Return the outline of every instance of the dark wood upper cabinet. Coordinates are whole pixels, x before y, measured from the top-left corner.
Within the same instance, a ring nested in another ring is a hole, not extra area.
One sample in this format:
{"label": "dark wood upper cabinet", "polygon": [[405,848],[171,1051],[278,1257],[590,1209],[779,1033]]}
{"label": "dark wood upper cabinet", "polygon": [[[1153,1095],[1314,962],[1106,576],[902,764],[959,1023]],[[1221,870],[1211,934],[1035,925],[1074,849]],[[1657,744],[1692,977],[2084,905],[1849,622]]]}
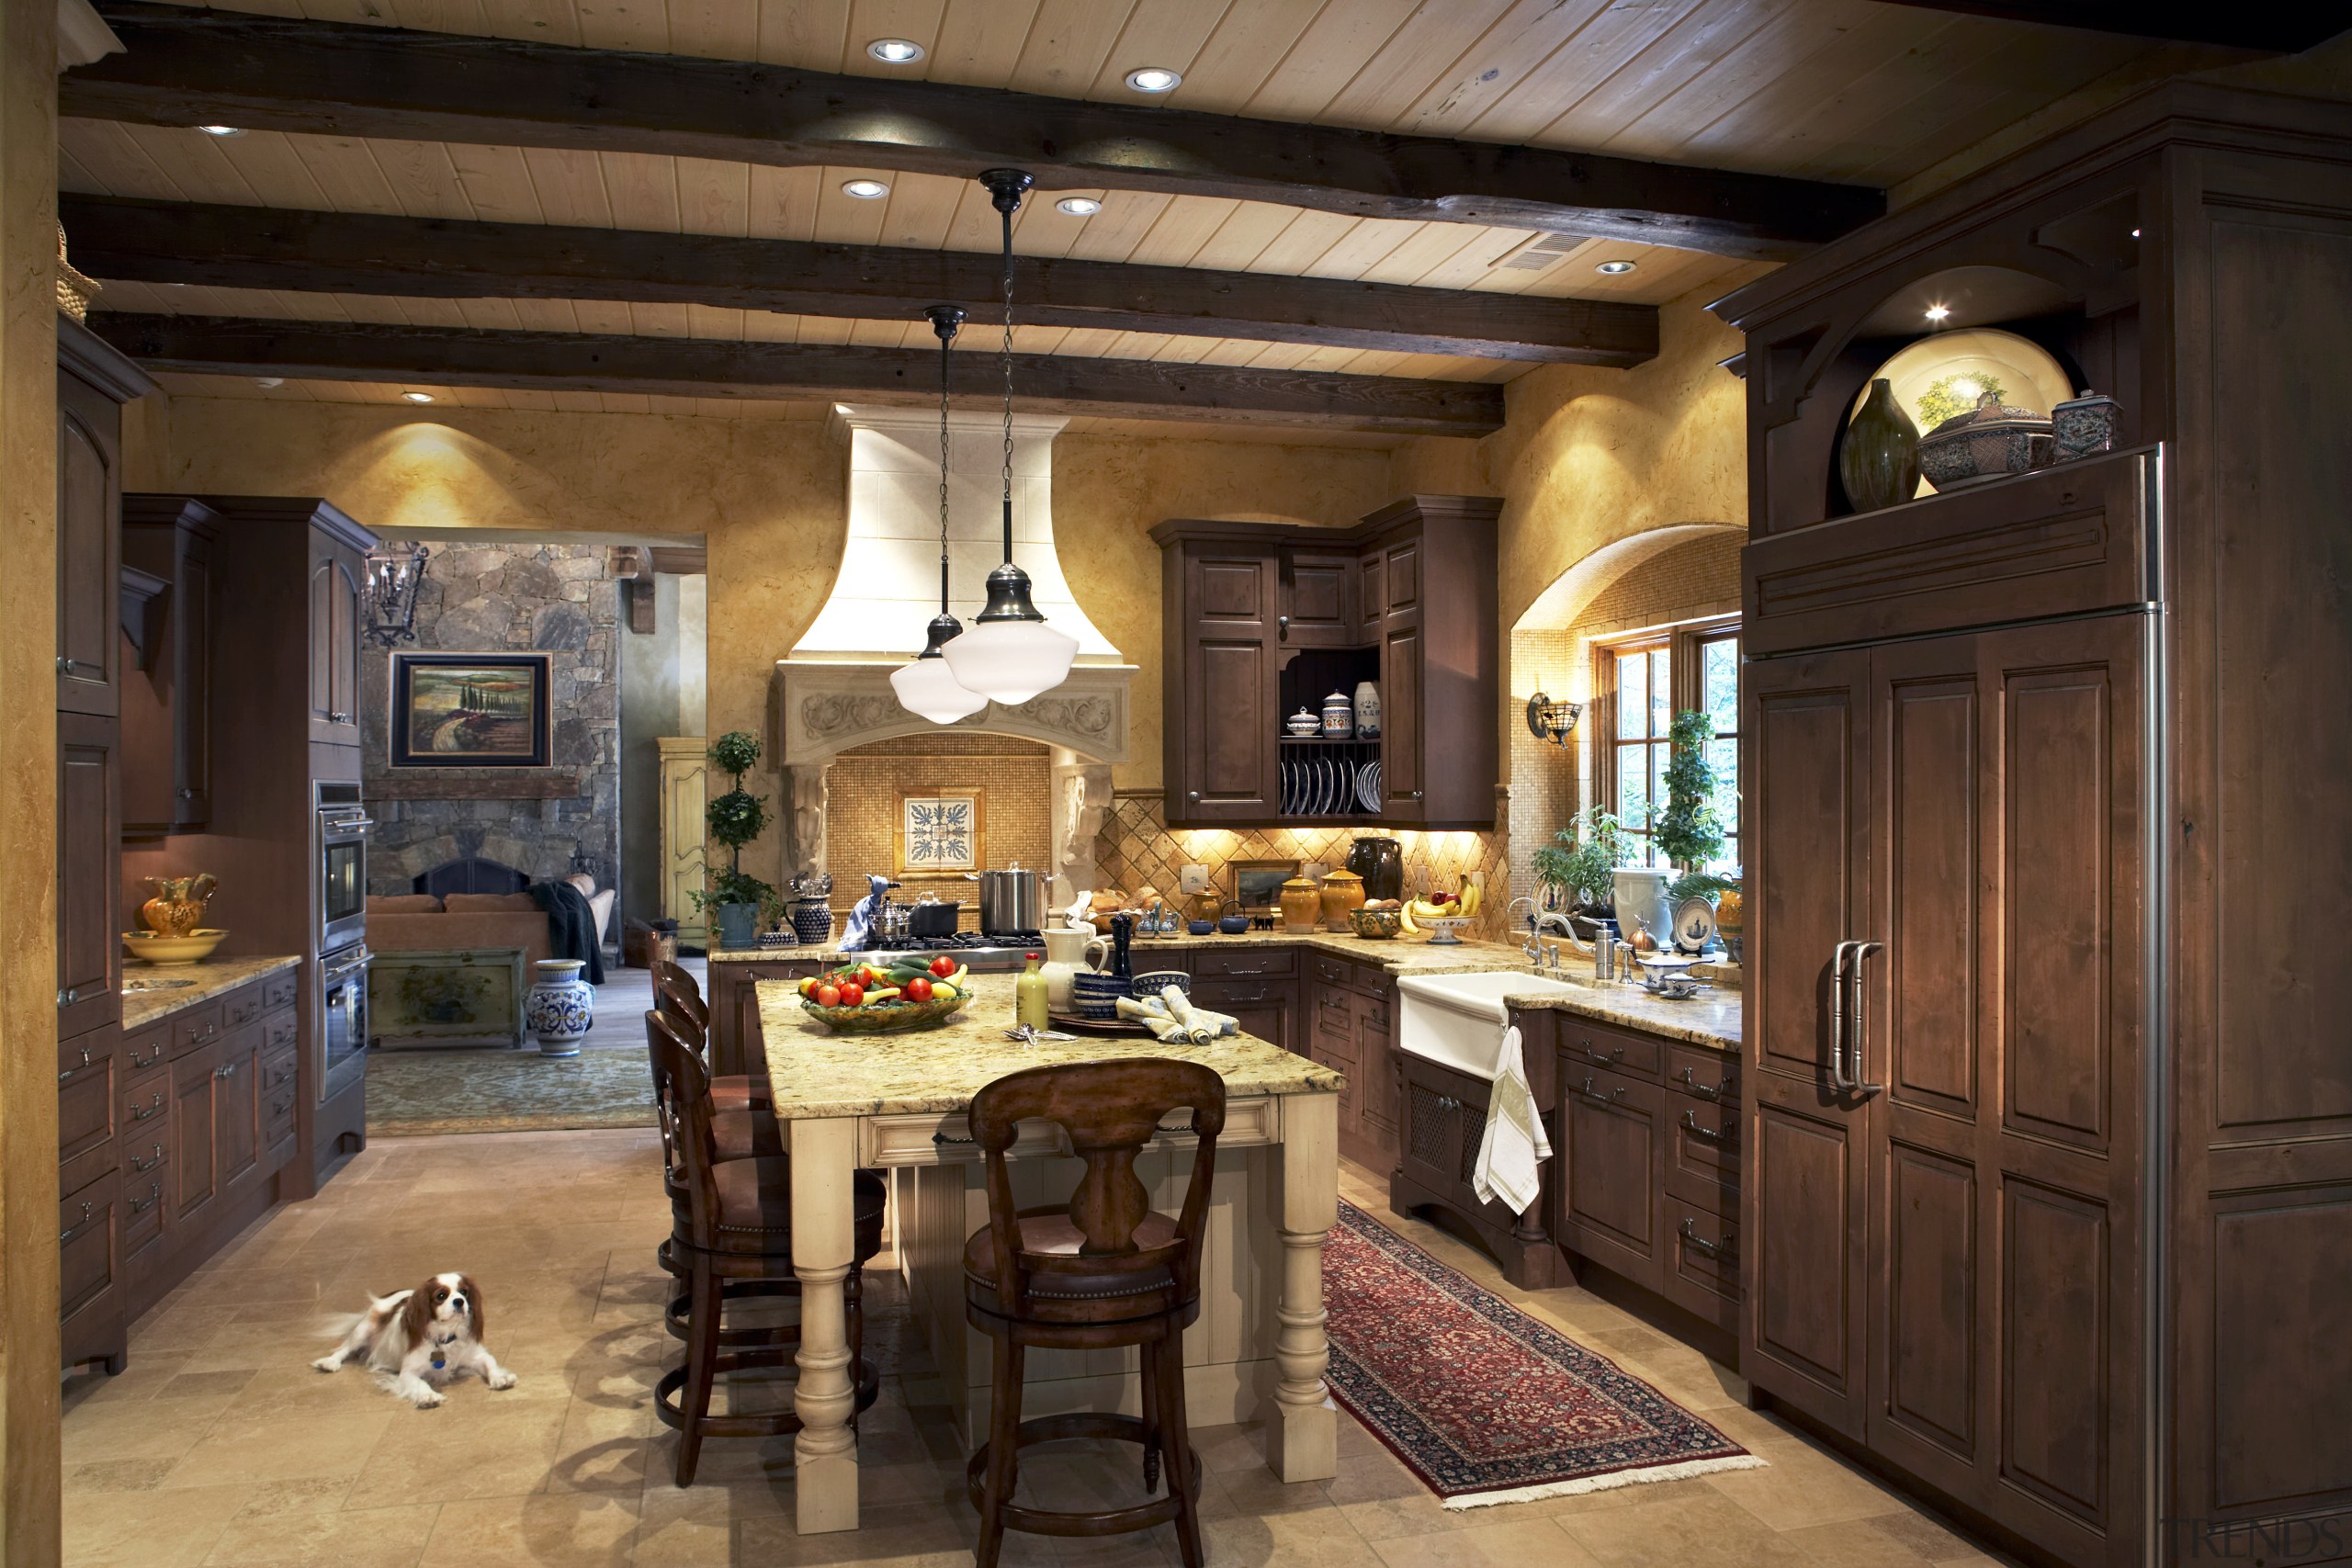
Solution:
{"label": "dark wood upper cabinet", "polygon": [[119,712],[120,663],[117,642],[117,601],[121,494],[121,406],[156,389],[133,363],[74,320],[57,317],[57,709],[109,716]]}
{"label": "dark wood upper cabinet", "polygon": [[149,612],[145,645],[137,650],[122,700],[124,831],[127,835],[144,836],[198,829],[210,823],[212,801],[212,660],[220,598],[214,561],[220,518],[200,502],[133,495],[125,502],[122,545],[124,565],[167,584]]}
{"label": "dark wood upper cabinet", "polygon": [[[1351,530],[1170,520],[1152,531],[1163,552],[1164,776],[1170,825],[1348,825],[1476,829],[1492,827],[1498,750],[1496,519],[1500,502],[1488,498],[1415,496],[1379,511]],[[1299,708],[1317,713],[1329,692],[1351,696],[1362,681],[1375,682],[1382,701],[1382,732],[1333,747],[1290,740],[1282,726]],[[1299,761],[1326,769],[1319,795],[1300,786]],[[1371,795],[1368,767],[1380,764],[1380,791]]]}
{"label": "dark wood upper cabinet", "polygon": [[57,907],[58,1035],[64,1040],[119,1020],[120,946],[119,910],[119,796],[113,722],[95,715],[59,715]]}
{"label": "dark wood upper cabinet", "polygon": [[310,732],[314,742],[356,746],[359,742],[358,663],[360,645],[360,592],[365,570],[364,554],[325,531],[312,532],[310,575]]}

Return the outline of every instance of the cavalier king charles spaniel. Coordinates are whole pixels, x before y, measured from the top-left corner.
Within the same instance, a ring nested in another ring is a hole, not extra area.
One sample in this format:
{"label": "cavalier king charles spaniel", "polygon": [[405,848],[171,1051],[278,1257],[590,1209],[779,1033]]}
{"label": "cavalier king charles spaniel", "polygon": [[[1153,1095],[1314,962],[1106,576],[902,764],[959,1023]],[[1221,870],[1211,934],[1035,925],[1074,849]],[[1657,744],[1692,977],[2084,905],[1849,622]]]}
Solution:
{"label": "cavalier king charles spaniel", "polygon": [[518,1380],[500,1365],[484,1344],[484,1312],[480,1288],[466,1274],[438,1273],[413,1289],[373,1299],[334,1351],[311,1363],[321,1372],[334,1373],[347,1362],[362,1359],[385,1379],[391,1392],[420,1408],[435,1407],[445,1400],[435,1385],[449,1383],[469,1372],[478,1373],[493,1391],[512,1388]]}

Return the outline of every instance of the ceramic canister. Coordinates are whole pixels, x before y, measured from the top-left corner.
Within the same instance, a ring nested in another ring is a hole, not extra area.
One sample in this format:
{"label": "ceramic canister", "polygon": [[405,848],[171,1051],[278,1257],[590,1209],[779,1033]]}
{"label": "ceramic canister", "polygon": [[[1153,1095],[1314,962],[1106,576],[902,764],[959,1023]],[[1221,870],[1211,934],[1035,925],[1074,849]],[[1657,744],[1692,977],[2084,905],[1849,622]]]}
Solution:
{"label": "ceramic canister", "polygon": [[1300,874],[1286,881],[1279,890],[1278,898],[1284,931],[1293,934],[1309,933],[1317,930],[1321,922],[1322,896],[1317,884]]}
{"label": "ceramic canister", "polygon": [[1324,926],[1329,931],[1352,933],[1353,928],[1350,912],[1363,906],[1366,899],[1363,878],[1353,872],[1341,867],[1325,874],[1319,896]]}
{"label": "ceramic canister", "polygon": [[1377,685],[1369,680],[1358,682],[1353,694],[1353,714],[1355,732],[1359,738],[1375,738],[1381,734],[1381,701]]}
{"label": "ceramic canister", "polygon": [[1335,690],[1324,699],[1321,707],[1322,732],[1325,739],[1351,739],[1354,732],[1354,711],[1351,700],[1346,694]]}

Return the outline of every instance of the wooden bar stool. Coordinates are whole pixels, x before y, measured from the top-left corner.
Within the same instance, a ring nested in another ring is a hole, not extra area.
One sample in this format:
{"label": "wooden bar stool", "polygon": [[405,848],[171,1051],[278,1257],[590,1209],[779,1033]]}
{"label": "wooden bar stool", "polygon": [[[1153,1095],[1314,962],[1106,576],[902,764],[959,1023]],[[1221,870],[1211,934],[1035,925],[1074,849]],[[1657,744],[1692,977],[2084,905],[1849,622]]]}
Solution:
{"label": "wooden bar stool", "polygon": [[[693,1041],[674,1015],[649,1012],[646,1017],[657,1114],[664,1154],[665,1184],[675,1213],[687,1198],[677,1126],[668,1109],[671,1098],[662,1055],[650,1049],[657,1033],[675,1047],[693,1052]],[[714,1156],[719,1161],[785,1156],[781,1129],[764,1107],[718,1109],[715,1095],[711,1121]],[[780,1281],[741,1280],[726,1283],[722,1293],[728,1302],[797,1294],[797,1284],[788,1278]],[[674,1338],[687,1339],[691,1309],[691,1294],[681,1291],[665,1306],[665,1326]],[[683,1281],[691,1272],[669,1238],[657,1247],[657,1265]],[[729,1346],[763,1344],[773,1337],[766,1329],[726,1330],[721,1342]]]}
{"label": "wooden bar stool", "polygon": [[[719,1159],[707,1076],[696,1053],[656,1013],[647,1014],[664,1145],[675,1162],[664,1179],[673,1199],[673,1230],[665,1247],[666,1264],[689,1280],[682,1310],[673,1303],[672,1329],[686,1341],[685,1361],[663,1374],[655,1390],[657,1416],[682,1435],[675,1472],[678,1486],[691,1485],[705,1436],[779,1436],[799,1431],[801,1422],[790,1409],[713,1416],[708,1409],[718,1374],[790,1366],[799,1334],[797,1325],[727,1329],[725,1305],[752,1297],[798,1297],[799,1288],[791,1268],[790,1162],[786,1155]],[[878,1379],[863,1356],[862,1269],[880,1250],[887,1190],[873,1174],[860,1172],[854,1182],[854,1257],[846,1284],[847,1328],[858,1411],[869,1407],[878,1393]]]}
{"label": "wooden bar stool", "polygon": [[[708,1054],[709,1009],[693,975],[675,962],[656,959],[650,969],[658,1009],[676,1021],[708,1071],[711,1066]],[[766,1107],[773,1103],[765,1073],[714,1075],[712,1080],[714,1100],[721,1110],[739,1110],[752,1106]]]}
{"label": "wooden bar stool", "polygon": [[[1187,1432],[1182,1335],[1199,1314],[1199,1263],[1217,1137],[1225,1118],[1226,1093],[1219,1075],[1195,1062],[1146,1058],[1037,1067],[988,1084],[973,1100],[968,1122],[984,1158],[989,1224],[971,1235],[964,1252],[967,1323],[992,1337],[990,1436],[967,1464],[967,1493],[980,1513],[978,1568],[996,1568],[1005,1529],[1055,1536],[1092,1537],[1145,1529],[1173,1519],[1186,1568],[1204,1562],[1196,1504],[1201,1480]],[[1136,1506],[1083,1514],[1014,1505],[1021,1447],[1069,1438],[1109,1438],[1142,1444],[1146,1493],[1157,1490],[1160,1459],[1165,1458],[1169,1495]],[[1086,1412],[1023,1421],[1021,1412],[1026,1348],[1091,1349],[1139,1347],[1143,1416]],[[1006,1157],[1021,1122],[1036,1117],[1060,1124],[1086,1170],[1068,1204],[1020,1211],[1015,1205]],[[1190,1106],[1198,1145],[1182,1210],[1175,1222],[1153,1212],[1133,1165],[1170,1109]]]}

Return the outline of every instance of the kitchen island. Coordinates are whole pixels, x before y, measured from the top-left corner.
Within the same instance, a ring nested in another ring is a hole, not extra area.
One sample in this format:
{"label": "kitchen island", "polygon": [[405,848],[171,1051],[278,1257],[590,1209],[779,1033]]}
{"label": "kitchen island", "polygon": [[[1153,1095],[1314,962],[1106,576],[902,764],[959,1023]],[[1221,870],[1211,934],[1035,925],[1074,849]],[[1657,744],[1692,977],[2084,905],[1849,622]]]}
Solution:
{"label": "kitchen island", "polygon": [[[1024,1046],[1010,1040],[1014,976],[972,976],[972,1002],[941,1027],[892,1035],[834,1034],[808,1015],[789,981],[757,983],[761,1044],[792,1157],[793,1269],[801,1284],[797,1511],[801,1534],[859,1528],[856,1444],[848,1426],[854,1398],[842,1291],[852,1257],[851,1178],[860,1168],[887,1170],[892,1189],[896,1254],[913,1311],[935,1355],[958,1429],[969,1443],[986,1425],[990,1383],[985,1342],[964,1324],[961,1255],[966,1238],[987,1220],[982,1168],[965,1114],[980,1088],[1024,1067],[1131,1056],[1175,1055],[1203,1062],[1221,1074],[1228,1095],[1202,1264],[1202,1314],[1185,1337],[1186,1393],[1196,1424],[1264,1420],[1269,1466],[1285,1483],[1309,1482],[1336,1474],[1336,1415],[1325,1385],[1322,1240],[1337,1215],[1337,1114],[1341,1074],[1249,1034],[1194,1048],[1163,1046],[1148,1037],[1095,1037]],[[1027,1415],[1139,1409],[1134,1353],[1033,1353],[1023,1395]],[[1026,1124],[1012,1150],[1014,1194],[1023,1207],[1066,1200],[1082,1168],[1066,1156],[1057,1128]],[[1176,1213],[1193,1166],[1189,1113],[1178,1111],[1136,1165],[1159,1211]]]}

